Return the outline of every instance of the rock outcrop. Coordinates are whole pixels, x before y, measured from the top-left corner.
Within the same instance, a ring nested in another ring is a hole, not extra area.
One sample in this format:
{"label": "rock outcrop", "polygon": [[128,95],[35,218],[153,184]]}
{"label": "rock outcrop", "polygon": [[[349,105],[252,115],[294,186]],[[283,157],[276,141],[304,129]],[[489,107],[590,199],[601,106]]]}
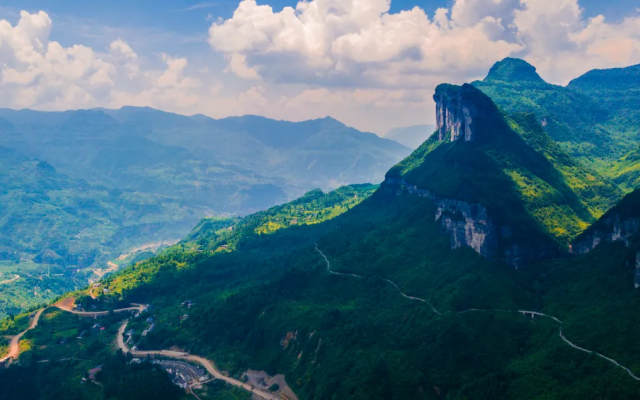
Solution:
{"label": "rock outcrop", "polygon": [[517,244],[509,239],[513,233],[509,227],[497,225],[489,215],[485,207],[476,203],[468,203],[463,201],[438,197],[428,190],[419,188],[415,185],[400,178],[388,177],[383,184],[398,195],[405,194],[412,194],[432,200],[436,204],[435,220],[440,222],[441,231],[450,237],[452,249],[468,246],[487,259],[501,261],[517,269],[526,265],[535,259],[544,257],[544,252],[536,252],[529,248]]}
{"label": "rock outcrop", "polygon": [[474,119],[478,116],[479,112],[478,108],[474,102],[464,96],[464,87],[460,87],[449,85],[440,85],[436,90],[434,97],[436,104],[437,129],[440,141],[445,140],[449,132],[451,141],[461,140],[468,141],[473,141],[475,138],[475,124]]}
{"label": "rock outcrop", "polygon": [[605,215],[591,230],[586,232],[577,239],[572,246],[572,252],[576,254],[586,254],[592,250],[601,243],[609,243],[618,241],[622,241],[628,246],[637,237],[640,232],[640,219],[633,217],[623,217],[618,214]]}
{"label": "rock outcrop", "polygon": [[[616,206],[610,210],[588,229],[577,238],[574,241],[571,247],[571,252],[575,254],[585,254],[591,251],[602,243],[622,242],[632,250],[637,250],[640,246],[640,189],[629,194]],[[635,254],[635,270],[634,284],[636,288],[640,287],[640,249]]]}

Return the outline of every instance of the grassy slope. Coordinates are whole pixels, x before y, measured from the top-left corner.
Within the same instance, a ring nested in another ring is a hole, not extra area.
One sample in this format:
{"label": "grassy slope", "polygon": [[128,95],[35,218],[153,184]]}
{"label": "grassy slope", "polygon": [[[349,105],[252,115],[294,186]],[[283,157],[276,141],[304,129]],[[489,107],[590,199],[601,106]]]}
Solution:
{"label": "grassy slope", "polygon": [[[589,399],[591,389],[603,398],[633,398],[639,394],[637,385],[623,371],[566,346],[559,338],[556,324],[544,319],[529,321],[515,314],[496,312],[455,314],[465,309],[542,309],[565,320],[564,332],[578,344],[603,352],[640,372],[631,325],[637,320],[636,311],[626,312],[623,303],[636,310],[637,297],[630,284],[633,270],[618,253],[606,249],[579,259],[535,266],[527,271],[514,271],[491,264],[468,249],[451,250],[434,219],[431,201],[412,196],[388,197],[382,190],[347,213],[318,225],[287,228],[269,235],[259,235],[250,229],[234,233],[242,237],[235,252],[204,256],[199,252],[178,251],[142,264],[112,281],[112,289],[127,301],[152,300],[159,314],[158,330],[142,345],[149,348],[167,348],[173,344],[213,358],[225,369],[237,374],[248,367],[283,373],[301,398],[401,399],[412,398],[436,399],[433,387],[453,397],[479,399],[566,399],[578,393]],[[327,274],[323,260],[313,248],[316,241],[331,261],[334,270],[364,275],[362,279]],[[404,298],[383,279],[392,279],[409,295],[428,299],[443,315],[435,314],[428,304]],[[197,303],[186,322],[177,321],[186,310],[179,304],[187,298]],[[144,277],[145,283],[124,288],[123,282],[139,281]],[[296,336],[285,347],[287,333]]]}

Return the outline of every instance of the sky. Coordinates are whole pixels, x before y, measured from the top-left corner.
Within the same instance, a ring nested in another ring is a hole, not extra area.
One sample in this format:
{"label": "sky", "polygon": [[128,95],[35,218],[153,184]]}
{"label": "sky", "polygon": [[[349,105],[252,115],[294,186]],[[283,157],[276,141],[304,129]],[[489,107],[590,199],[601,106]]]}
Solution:
{"label": "sky", "polygon": [[483,78],[492,64],[507,56],[523,58],[533,64],[546,81],[563,85],[591,69],[621,67],[640,63],[640,6],[629,0],[306,0],[224,0],[202,1],[176,0],[83,0],[4,0],[0,8],[0,107],[57,110],[100,107],[147,106],[188,115],[200,113],[216,118],[250,114],[295,121],[331,116],[362,130],[383,134],[392,128],[434,122],[435,112],[432,96],[435,86],[443,82],[460,84]]}

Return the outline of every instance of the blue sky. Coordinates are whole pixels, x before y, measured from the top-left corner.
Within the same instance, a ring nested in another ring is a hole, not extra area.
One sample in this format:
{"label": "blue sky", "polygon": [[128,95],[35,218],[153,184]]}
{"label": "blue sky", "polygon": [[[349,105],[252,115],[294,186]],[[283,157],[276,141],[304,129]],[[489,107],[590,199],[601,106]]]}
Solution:
{"label": "blue sky", "polygon": [[[157,33],[166,32],[183,35],[183,40],[198,41],[204,46],[207,37],[206,31],[211,23],[209,16],[216,18],[230,18],[238,5],[238,0],[217,0],[209,1],[187,0],[109,0],[58,0],[54,2],[49,0],[4,0],[0,9],[0,16],[13,20],[17,19],[17,14],[21,9],[33,12],[42,10],[68,23],[58,29],[54,23],[52,38],[70,46],[75,43],[74,27],[68,24],[75,23],[94,24],[123,29],[123,35],[138,30]],[[581,0],[580,4],[588,18],[601,14],[609,20],[619,20],[634,11],[640,4],[634,5],[634,0]],[[410,9],[417,6],[425,10],[428,15],[433,15],[438,7],[451,7],[452,0],[392,0],[391,7],[392,13]],[[287,6],[295,7],[297,0],[259,0],[257,4],[269,4],[276,12]],[[86,42],[100,42],[99,38],[86,38]],[[184,43],[178,41],[177,47],[183,47]]]}
{"label": "blue sky", "polygon": [[[238,1],[156,0],[4,0],[0,8],[0,22],[13,28],[0,33],[0,107],[58,109],[144,105],[186,114],[203,113],[216,117],[252,113],[280,119],[298,120],[331,115],[361,129],[382,133],[393,127],[433,122],[432,89],[440,82],[460,83],[482,78],[493,63],[506,56],[523,58],[535,65],[546,80],[562,85],[592,68],[617,67],[640,63],[640,12],[631,0],[393,0],[389,9],[385,0],[310,0],[310,6],[296,15],[284,13],[282,8],[298,4],[296,0],[250,0]],[[435,16],[438,8],[446,8],[448,13]],[[401,10],[420,9],[398,15]],[[260,7],[269,4],[272,12]]]}

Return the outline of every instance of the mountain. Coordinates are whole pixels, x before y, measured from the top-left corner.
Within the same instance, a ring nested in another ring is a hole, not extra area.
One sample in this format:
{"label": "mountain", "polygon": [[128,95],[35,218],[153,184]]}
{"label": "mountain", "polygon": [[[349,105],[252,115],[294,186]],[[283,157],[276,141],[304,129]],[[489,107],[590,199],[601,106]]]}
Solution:
{"label": "mountain", "polygon": [[389,166],[408,155],[410,150],[396,142],[380,138],[372,133],[363,133],[330,118],[299,122],[276,121],[256,116],[233,117],[217,120],[201,116],[185,117],[164,113],[154,110],[127,107],[120,110],[105,111],[118,120],[128,129],[164,145],[182,147],[198,157],[219,160],[222,164],[245,169],[276,181],[294,198],[314,188],[332,189],[344,184],[353,183],[380,182]]}
{"label": "mountain", "polygon": [[209,208],[211,212],[247,213],[286,201],[316,187],[333,188],[346,183],[376,182],[382,179],[387,168],[409,153],[408,149],[394,142],[352,129],[331,118],[295,123],[250,116],[215,120],[202,116],[187,117],[146,108],[125,107],[119,110],[82,110],[59,113],[46,113],[27,110],[0,110],[0,116],[12,126],[0,132],[0,144],[16,149],[30,156],[45,160],[61,171],[89,180],[95,179],[113,186],[148,193],[174,196],[193,206]]}
{"label": "mountain", "polygon": [[628,152],[613,163],[608,169],[610,174],[620,186],[628,190],[640,187],[640,170],[638,160],[640,160],[640,148],[637,143],[640,138],[640,108],[637,104],[640,100],[640,65],[636,65],[625,68],[618,68],[602,70],[593,70],[576,79],[572,80],[567,87],[575,91],[590,96],[604,108],[610,111],[612,115],[611,125],[615,127],[626,140],[631,139],[631,144],[623,148]]}
{"label": "mountain", "polygon": [[[117,258],[141,247],[156,248],[158,243],[174,242],[185,235],[198,221],[207,216],[243,215],[283,203],[317,187],[332,188],[345,183],[380,182],[388,168],[408,154],[409,150],[398,143],[350,128],[331,118],[294,123],[250,116],[216,120],[200,115],[189,117],[146,108],[125,107],[119,110],[98,109],[55,112],[0,109],[0,178],[1,218],[0,260],[5,260],[8,273],[27,267],[36,276],[54,264],[68,281],[64,288],[47,296],[59,295],[71,285],[98,277],[92,271],[112,270],[121,263]],[[32,287],[19,294],[8,309],[16,313],[15,304],[29,305],[39,301],[37,297],[23,300]]]}
{"label": "mountain", "polygon": [[[127,190],[119,190],[71,177],[58,171],[47,162],[28,157],[14,150],[0,146],[0,264],[0,273],[11,277],[14,272],[24,278],[21,283],[40,278],[37,284],[41,289],[41,294],[24,298],[24,292],[33,292],[33,286],[19,285],[24,291],[9,292],[17,288],[13,285],[3,290],[4,297],[0,309],[0,315],[10,312],[16,313],[30,305],[45,301],[61,294],[78,284],[83,285],[94,276],[91,268],[98,268],[130,249],[148,243],[179,239],[200,219],[192,210],[174,199],[160,196],[145,195]],[[51,277],[52,270],[56,278],[54,283],[42,281],[43,274]],[[49,290],[49,285],[55,283],[56,287]]]}
{"label": "mountain", "polygon": [[[564,244],[583,230],[620,197],[619,190],[583,169],[579,163],[555,147],[532,115],[521,114],[508,117],[484,94],[470,85],[456,86],[442,85],[437,88],[434,98],[437,104],[438,132],[410,156],[389,171],[386,183],[404,186],[411,192],[426,191],[423,195],[434,198],[439,207],[456,215],[454,219],[443,218],[443,230],[451,232],[453,243],[470,244],[485,255],[505,258],[514,264],[551,250],[553,245],[545,243],[546,250],[535,250],[529,246],[549,235]],[[481,204],[481,208],[474,209],[473,204]]]}
{"label": "mountain", "polygon": [[418,148],[422,143],[428,139],[435,130],[435,125],[417,125],[415,126],[396,128],[389,131],[385,136],[385,138],[396,141],[409,148],[414,149]]}
{"label": "mountain", "polygon": [[590,165],[597,165],[597,161],[609,161],[623,155],[632,143],[616,134],[615,128],[610,124],[613,114],[590,96],[566,87],[550,84],[541,79],[534,67],[522,60],[507,58],[494,65],[484,80],[473,82],[473,85],[488,95],[503,109],[509,114],[522,112],[533,113],[552,139],[558,142],[569,154]]}
{"label": "mountain", "polygon": [[522,60],[508,58],[497,63],[483,81],[477,81],[472,84],[488,95],[509,114],[521,112],[533,113],[551,138],[559,143],[560,148],[583,164],[591,167],[592,171],[612,181],[624,191],[629,192],[640,186],[640,169],[637,162],[640,158],[640,132],[638,127],[640,122],[640,109],[637,105],[640,91],[640,66],[591,71],[573,80],[565,87],[548,84],[539,77],[534,67]]}
{"label": "mountain", "polygon": [[571,81],[567,87],[590,96],[604,108],[615,114],[614,118],[628,122],[624,125],[620,125],[625,135],[637,138],[640,133],[640,110],[637,105],[640,97],[640,64],[628,67],[599,70],[593,70]]}
{"label": "mountain", "polygon": [[[205,218],[182,242],[153,258],[131,266],[101,281],[102,294],[83,289],[69,295],[84,309],[114,309],[136,304],[153,304],[145,313],[129,319],[130,345],[145,350],[170,349],[206,357],[233,378],[242,379],[246,372],[280,376],[279,385],[288,385],[300,399],[547,399],[584,398],[630,399],[639,397],[640,349],[636,336],[640,312],[634,278],[636,273],[637,231],[630,232],[627,243],[618,241],[619,226],[634,227],[637,194],[630,195],[597,221],[597,216],[620,194],[551,139],[532,113],[507,114],[473,85],[440,85],[435,92],[438,120],[437,132],[408,157],[389,170],[381,186],[353,185],[327,193],[315,190],[297,200],[242,218]],[[9,398],[52,398],[70,393],[108,398],[108,389],[131,373],[127,357],[111,353],[110,346],[125,316],[111,313],[100,320],[105,333],[91,331],[91,322],[51,307],[45,313],[44,325],[27,332],[19,364],[0,372],[0,387],[19,386],[24,392],[8,392]],[[99,364],[109,372],[96,378],[101,385],[78,384],[77,377]],[[0,334],[15,332],[29,320],[26,314],[0,323]],[[141,362],[137,388],[154,381],[152,364]],[[230,395],[230,386],[210,386],[195,390],[198,396]],[[37,363],[63,355],[77,359],[68,363]],[[37,376],[41,386],[17,384]],[[583,244],[599,242],[597,248],[579,251]],[[57,392],[41,390],[50,384]],[[620,226],[606,221],[625,220]],[[595,240],[588,235],[611,238]]]}

